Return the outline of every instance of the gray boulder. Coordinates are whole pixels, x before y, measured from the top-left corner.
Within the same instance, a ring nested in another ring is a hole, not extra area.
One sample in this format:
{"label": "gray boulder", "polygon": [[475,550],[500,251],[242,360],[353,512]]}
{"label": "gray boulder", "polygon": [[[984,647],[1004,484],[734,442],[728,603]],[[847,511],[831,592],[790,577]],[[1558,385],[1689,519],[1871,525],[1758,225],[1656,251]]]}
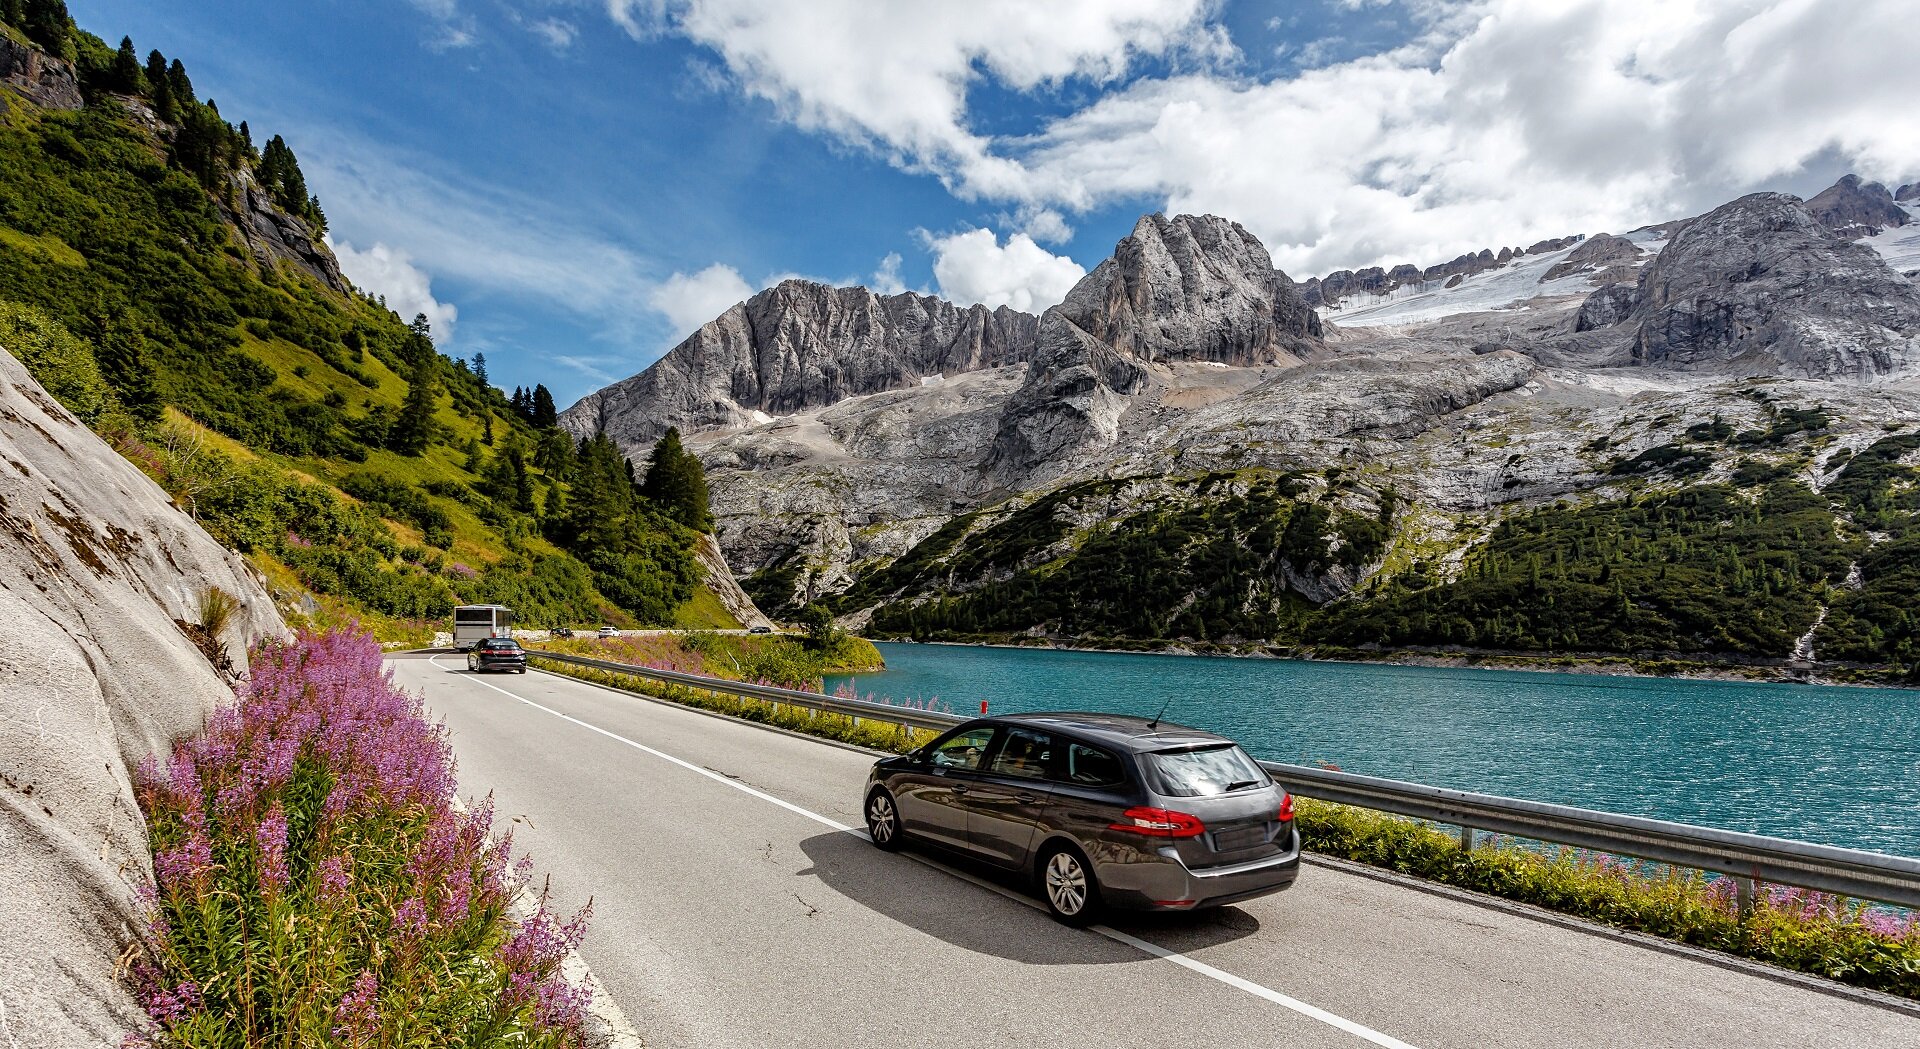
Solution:
{"label": "gray boulder", "polygon": [[1915,334],[1920,334],[1920,288],[1890,270],[1874,249],[1845,239],[1818,222],[1799,198],[1774,192],[1744,196],[1684,225],[1643,273],[1638,288],[1632,357],[1640,363],[1676,369],[1828,379],[1865,379],[1909,366],[1916,360]]}
{"label": "gray boulder", "polygon": [[1641,249],[1626,238],[1603,233],[1588,238],[1579,244],[1565,259],[1551,267],[1539,280],[1543,283],[1576,273],[1604,271],[1615,263],[1629,262],[1639,257]]}
{"label": "gray boulder", "polygon": [[248,641],[286,633],[285,625],[252,569],[176,508],[165,493],[54,401],[12,356],[0,351],[0,565],[0,618],[7,624],[0,636],[0,929],[0,1004],[10,1044],[45,1048],[114,1046],[145,1017],[115,976],[115,966],[139,919],[134,886],[152,882],[147,832],[132,792],[131,771],[140,760],[199,730],[217,703],[232,700],[229,685],[177,623],[196,620],[196,599],[211,586],[238,596],[242,609],[220,639],[232,659],[243,667]]}

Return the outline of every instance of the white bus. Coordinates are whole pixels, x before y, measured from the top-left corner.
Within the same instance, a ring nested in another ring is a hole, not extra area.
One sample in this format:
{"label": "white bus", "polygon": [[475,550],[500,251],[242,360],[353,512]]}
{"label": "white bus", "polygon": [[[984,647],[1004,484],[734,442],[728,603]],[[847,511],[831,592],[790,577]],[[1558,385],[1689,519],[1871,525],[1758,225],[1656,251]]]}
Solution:
{"label": "white bus", "polygon": [[469,651],[481,640],[493,637],[511,637],[513,610],[503,605],[465,605],[456,607],[453,611],[453,643],[456,651]]}

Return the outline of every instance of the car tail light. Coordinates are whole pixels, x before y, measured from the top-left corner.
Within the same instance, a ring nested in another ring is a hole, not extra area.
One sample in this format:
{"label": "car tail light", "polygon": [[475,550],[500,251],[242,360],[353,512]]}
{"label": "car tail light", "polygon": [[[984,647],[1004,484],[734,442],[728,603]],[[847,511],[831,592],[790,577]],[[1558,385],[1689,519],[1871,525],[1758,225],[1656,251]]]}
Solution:
{"label": "car tail light", "polygon": [[1191,814],[1154,807],[1133,807],[1122,813],[1125,822],[1117,822],[1110,825],[1109,829],[1140,834],[1151,837],[1182,838],[1197,837],[1206,831],[1202,821]]}
{"label": "car tail light", "polygon": [[1283,792],[1283,797],[1276,818],[1280,822],[1287,822],[1293,820],[1295,816],[1293,796],[1288,792]]}

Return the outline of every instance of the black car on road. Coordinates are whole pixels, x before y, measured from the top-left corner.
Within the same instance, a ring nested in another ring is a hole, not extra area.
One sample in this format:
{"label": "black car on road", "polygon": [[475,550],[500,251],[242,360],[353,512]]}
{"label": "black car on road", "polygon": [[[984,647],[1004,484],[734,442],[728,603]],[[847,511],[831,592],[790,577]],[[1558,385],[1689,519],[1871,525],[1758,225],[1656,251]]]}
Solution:
{"label": "black car on road", "polygon": [[526,654],[516,640],[509,638],[488,638],[480,640],[468,654],[468,669],[473,672],[504,671],[525,673],[527,669]]}
{"label": "black car on road", "polygon": [[907,755],[881,759],[870,774],[863,808],[870,837],[878,847],[893,851],[910,840],[961,853],[1031,877],[1054,916],[1067,924],[1088,924],[1104,907],[1176,911],[1233,903],[1286,889],[1297,877],[1300,850],[1291,797],[1235,742],[1209,732],[1139,717],[1068,712],[1006,715],[969,721]]}

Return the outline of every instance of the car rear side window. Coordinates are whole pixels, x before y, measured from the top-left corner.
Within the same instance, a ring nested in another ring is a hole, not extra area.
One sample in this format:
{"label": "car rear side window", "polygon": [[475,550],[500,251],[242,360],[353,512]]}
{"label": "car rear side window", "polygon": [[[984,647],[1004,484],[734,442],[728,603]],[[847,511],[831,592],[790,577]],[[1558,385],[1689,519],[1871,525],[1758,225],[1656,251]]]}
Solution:
{"label": "car rear side window", "polygon": [[1242,789],[1267,786],[1271,782],[1264,770],[1236,744],[1221,745],[1148,753],[1145,760],[1152,771],[1159,793],[1173,797],[1202,797],[1222,794]]}
{"label": "car rear side window", "polygon": [[1109,786],[1121,784],[1125,778],[1123,766],[1116,756],[1098,748],[1078,743],[1068,743],[1065,750],[1064,778],[1067,782],[1087,786]]}
{"label": "car rear side window", "polygon": [[987,770],[993,774],[1032,779],[1045,778],[1051,762],[1053,747],[1051,737],[1044,733],[1022,728],[1010,728]]}

